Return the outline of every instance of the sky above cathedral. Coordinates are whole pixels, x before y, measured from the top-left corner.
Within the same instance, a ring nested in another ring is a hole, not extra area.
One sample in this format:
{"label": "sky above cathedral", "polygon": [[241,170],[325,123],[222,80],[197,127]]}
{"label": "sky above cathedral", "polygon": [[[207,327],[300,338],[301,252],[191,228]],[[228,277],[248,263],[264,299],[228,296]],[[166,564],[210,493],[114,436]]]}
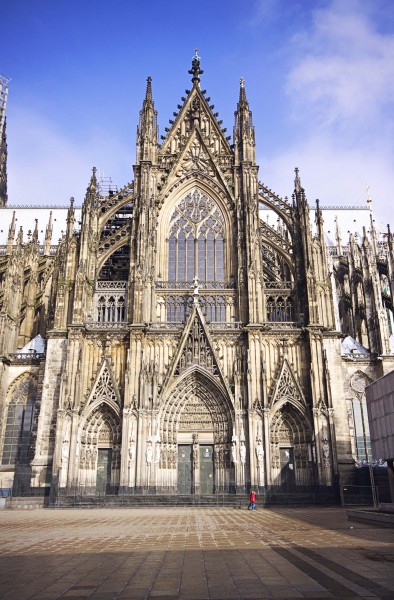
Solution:
{"label": "sky above cathedral", "polygon": [[318,197],[324,206],[365,206],[369,190],[376,216],[384,223],[393,222],[394,158],[394,5],[393,0],[200,0],[196,2],[151,0],[143,2],[93,0],[58,2],[51,0],[3,0],[0,74],[10,78],[7,112],[9,205],[68,205],[71,195],[81,205],[93,165],[97,167],[100,176],[110,177],[119,188],[133,179],[136,131],[148,74],[151,78],[161,134],[191,82],[188,72],[195,47],[201,57],[202,85],[231,135],[241,76],[245,78],[246,92],[253,113],[260,180],[283,197],[293,192],[294,167],[300,167],[301,180],[311,205]]}

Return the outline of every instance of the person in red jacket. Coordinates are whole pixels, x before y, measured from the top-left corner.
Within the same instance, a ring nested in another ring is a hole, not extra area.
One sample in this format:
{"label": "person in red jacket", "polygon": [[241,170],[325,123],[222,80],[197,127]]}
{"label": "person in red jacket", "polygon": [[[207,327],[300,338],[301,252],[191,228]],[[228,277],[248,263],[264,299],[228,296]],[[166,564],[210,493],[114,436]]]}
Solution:
{"label": "person in red jacket", "polygon": [[256,494],[254,490],[252,490],[250,494],[250,502],[248,508],[248,510],[256,510]]}

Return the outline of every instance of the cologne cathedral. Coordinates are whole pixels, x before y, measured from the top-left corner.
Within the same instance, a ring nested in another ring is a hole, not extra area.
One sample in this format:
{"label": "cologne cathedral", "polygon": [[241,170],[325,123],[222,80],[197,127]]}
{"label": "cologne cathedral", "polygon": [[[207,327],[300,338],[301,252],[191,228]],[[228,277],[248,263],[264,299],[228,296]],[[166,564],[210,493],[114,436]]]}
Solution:
{"label": "cologne cathedral", "polygon": [[71,201],[68,207],[13,207],[8,204],[6,178],[5,90],[8,83],[3,77],[0,150],[0,486],[16,495],[89,496],[132,496],[139,495],[206,496],[244,494],[252,488],[267,496],[283,489],[295,494],[317,489],[334,497],[339,485],[353,481],[356,466],[372,458],[365,395],[366,386],[394,368],[393,318],[394,242],[392,233],[375,220],[369,203],[362,207],[310,207],[296,168],[293,195],[282,198],[260,181],[255,156],[255,130],[243,79],[240,84],[232,138],[228,137],[200,80],[202,72],[197,53],[190,68],[191,82],[161,139],[149,77],[137,127],[136,156],[132,181],[119,190],[104,186],[94,167],[81,209]]}

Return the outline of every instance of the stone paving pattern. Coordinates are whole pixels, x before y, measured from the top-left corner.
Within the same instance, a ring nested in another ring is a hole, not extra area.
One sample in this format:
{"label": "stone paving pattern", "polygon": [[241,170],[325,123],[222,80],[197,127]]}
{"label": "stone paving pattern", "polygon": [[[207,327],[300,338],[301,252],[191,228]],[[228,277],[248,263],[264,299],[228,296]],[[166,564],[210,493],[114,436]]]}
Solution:
{"label": "stone paving pattern", "polygon": [[254,512],[231,508],[174,508],[68,510],[2,511],[0,515],[0,598],[8,600],[36,600],[53,599],[126,600],[159,599],[172,600],[298,598],[321,599],[394,598],[394,530],[348,522],[344,508],[295,508],[261,509]]}

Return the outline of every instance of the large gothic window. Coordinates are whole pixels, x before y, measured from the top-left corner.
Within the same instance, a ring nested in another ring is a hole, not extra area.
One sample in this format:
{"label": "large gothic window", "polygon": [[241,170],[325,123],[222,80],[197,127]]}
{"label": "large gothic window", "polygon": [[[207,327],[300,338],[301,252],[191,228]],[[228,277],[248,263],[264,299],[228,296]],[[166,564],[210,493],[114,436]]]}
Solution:
{"label": "large gothic window", "polygon": [[223,282],[225,277],[224,258],[224,224],[223,217],[218,207],[209,197],[198,190],[194,190],[179,202],[171,216],[169,241],[168,280],[174,282],[192,282],[196,276],[200,282]]}
{"label": "large gothic window", "polygon": [[11,392],[10,400],[8,405],[7,418],[5,430],[2,460],[2,465],[15,464],[28,464],[30,456],[31,438],[32,431],[34,424],[36,397],[36,383],[31,377],[24,377],[16,382]]}

